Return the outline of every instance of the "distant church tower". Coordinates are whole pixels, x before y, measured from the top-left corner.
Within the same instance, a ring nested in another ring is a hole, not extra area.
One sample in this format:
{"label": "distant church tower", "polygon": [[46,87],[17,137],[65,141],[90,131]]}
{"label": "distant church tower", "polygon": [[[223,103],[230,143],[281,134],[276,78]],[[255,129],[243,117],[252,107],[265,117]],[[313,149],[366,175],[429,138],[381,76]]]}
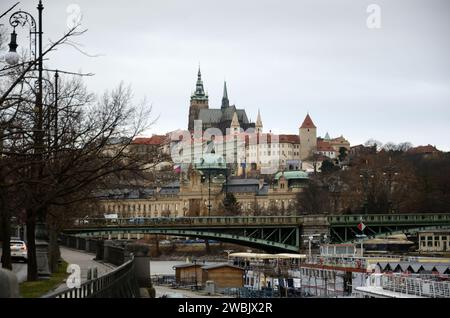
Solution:
{"label": "distant church tower", "polygon": [[201,78],[200,66],[198,72],[198,77],[196,85],[196,90],[191,96],[190,102],[189,115],[188,130],[193,133],[194,127],[194,120],[198,119],[199,113],[201,109],[209,109],[208,99],[208,95],[204,92],[203,82]]}
{"label": "distant church tower", "polygon": [[258,109],[258,113],[256,122],[255,127],[255,131],[257,134],[261,134],[263,130],[263,126],[260,114],[260,112]]}
{"label": "distant church tower", "polygon": [[234,112],[232,120],[230,127],[231,132],[232,134],[236,134],[240,132],[240,126],[237,114],[238,113]]}
{"label": "distant church tower", "polygon": [[299,129],[300,147],[300,160],[305,160],[310,159],[317,148],[317,129],[308,113]]}

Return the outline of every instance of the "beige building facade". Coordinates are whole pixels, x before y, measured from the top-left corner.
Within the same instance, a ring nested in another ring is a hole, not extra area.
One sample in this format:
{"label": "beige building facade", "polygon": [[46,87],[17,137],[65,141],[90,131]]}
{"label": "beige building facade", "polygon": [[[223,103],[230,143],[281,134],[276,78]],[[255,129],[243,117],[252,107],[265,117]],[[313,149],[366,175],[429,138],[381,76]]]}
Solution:
{"label": "beige building facade", "polygon": [[[179,181],[161,187],[141,190],[117,189],[104,191],[100,197],[96,214],[118,214],[119,218],[154,217],[212,216],[221,214],[220,206],[227,192],[233,193],[241,206],[242,214],[247,215],[252,215],[257,211],[283,211],[287,213],[292,213],[296,202],[296,195],[307,186],[308,174],[299,171],[281,172],[275,176],[275,183],[271,186],[262,179],[247,179],[233,178],[226,181],[216,176],[211,178],[211,182],[198,171],[191,169],[187,174],[182,174]],[[212,210],[207,209],[210,201]]]}

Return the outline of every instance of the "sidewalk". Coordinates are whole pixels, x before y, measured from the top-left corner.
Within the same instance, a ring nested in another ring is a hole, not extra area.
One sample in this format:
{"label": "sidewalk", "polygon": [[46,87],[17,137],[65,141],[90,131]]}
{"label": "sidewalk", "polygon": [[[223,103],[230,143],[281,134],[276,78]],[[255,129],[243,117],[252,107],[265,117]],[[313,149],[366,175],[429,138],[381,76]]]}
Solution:
{"label": "sidewalk", "polygon": [[[111,271],[116,267],[111,264],[100,262],[94,260],[96,254],[84,252],[77,250],[64,247],[60,247],[61,254],[61,258],[65,260],[69,264],[76,264],[80,266],[81,272],[81,283],[87,281],[87,277],[88,269],[93,267],[97,267],[98,277],[102,276]],[[54,290],[52,292],[64,290],[67,286],[65,282]]]}

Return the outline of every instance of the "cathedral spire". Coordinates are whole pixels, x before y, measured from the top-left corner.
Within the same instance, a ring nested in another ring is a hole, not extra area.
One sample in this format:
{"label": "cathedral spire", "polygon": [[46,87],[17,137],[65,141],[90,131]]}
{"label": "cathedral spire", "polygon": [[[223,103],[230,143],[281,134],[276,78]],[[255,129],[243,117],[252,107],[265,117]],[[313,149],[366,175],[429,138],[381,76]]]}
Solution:
{"label": "cathedral spire", "polygon": [[226,81],[224,81],[224,86],[222,102],[221,108],[223,109],[229,107],[229,101],[228,97]]}
{"label": "cathedral spire", "polygon": [[257,119],[256,121],[256,125],[257,127],[261,127],[263,126],[260,114],[260,110],[258,109]]}
{"label": "cathedral spire", "polygon": [[201,74],[200,65],[199,65],[197,82],[196,83],[196,89],[192,97],[201,98],[207,97],[207,94],[205,94],[203,83],[201,76]]}

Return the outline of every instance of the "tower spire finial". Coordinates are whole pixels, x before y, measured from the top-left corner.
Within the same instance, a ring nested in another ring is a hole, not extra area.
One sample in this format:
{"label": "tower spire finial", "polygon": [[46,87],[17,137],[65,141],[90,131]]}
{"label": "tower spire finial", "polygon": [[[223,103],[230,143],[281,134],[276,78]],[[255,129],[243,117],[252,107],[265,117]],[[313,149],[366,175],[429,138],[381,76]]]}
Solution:
{"label": "tower spire finial", "polygon": [[221,108],[223,108],[221,109],[229,107],[229,102],[227,90],[227,85],[225,80],[224,82],[224,86],[222,102]]}
{"label": "tower spire finial", "polygon": [[207,97],[207,93],[206,95],[205,92],[202,79],[201,76],[200,64],[199,62],[198,75],[198,76],[196,84],[196,89],[194,94],[193,95],[193,96],[202,97]]}

